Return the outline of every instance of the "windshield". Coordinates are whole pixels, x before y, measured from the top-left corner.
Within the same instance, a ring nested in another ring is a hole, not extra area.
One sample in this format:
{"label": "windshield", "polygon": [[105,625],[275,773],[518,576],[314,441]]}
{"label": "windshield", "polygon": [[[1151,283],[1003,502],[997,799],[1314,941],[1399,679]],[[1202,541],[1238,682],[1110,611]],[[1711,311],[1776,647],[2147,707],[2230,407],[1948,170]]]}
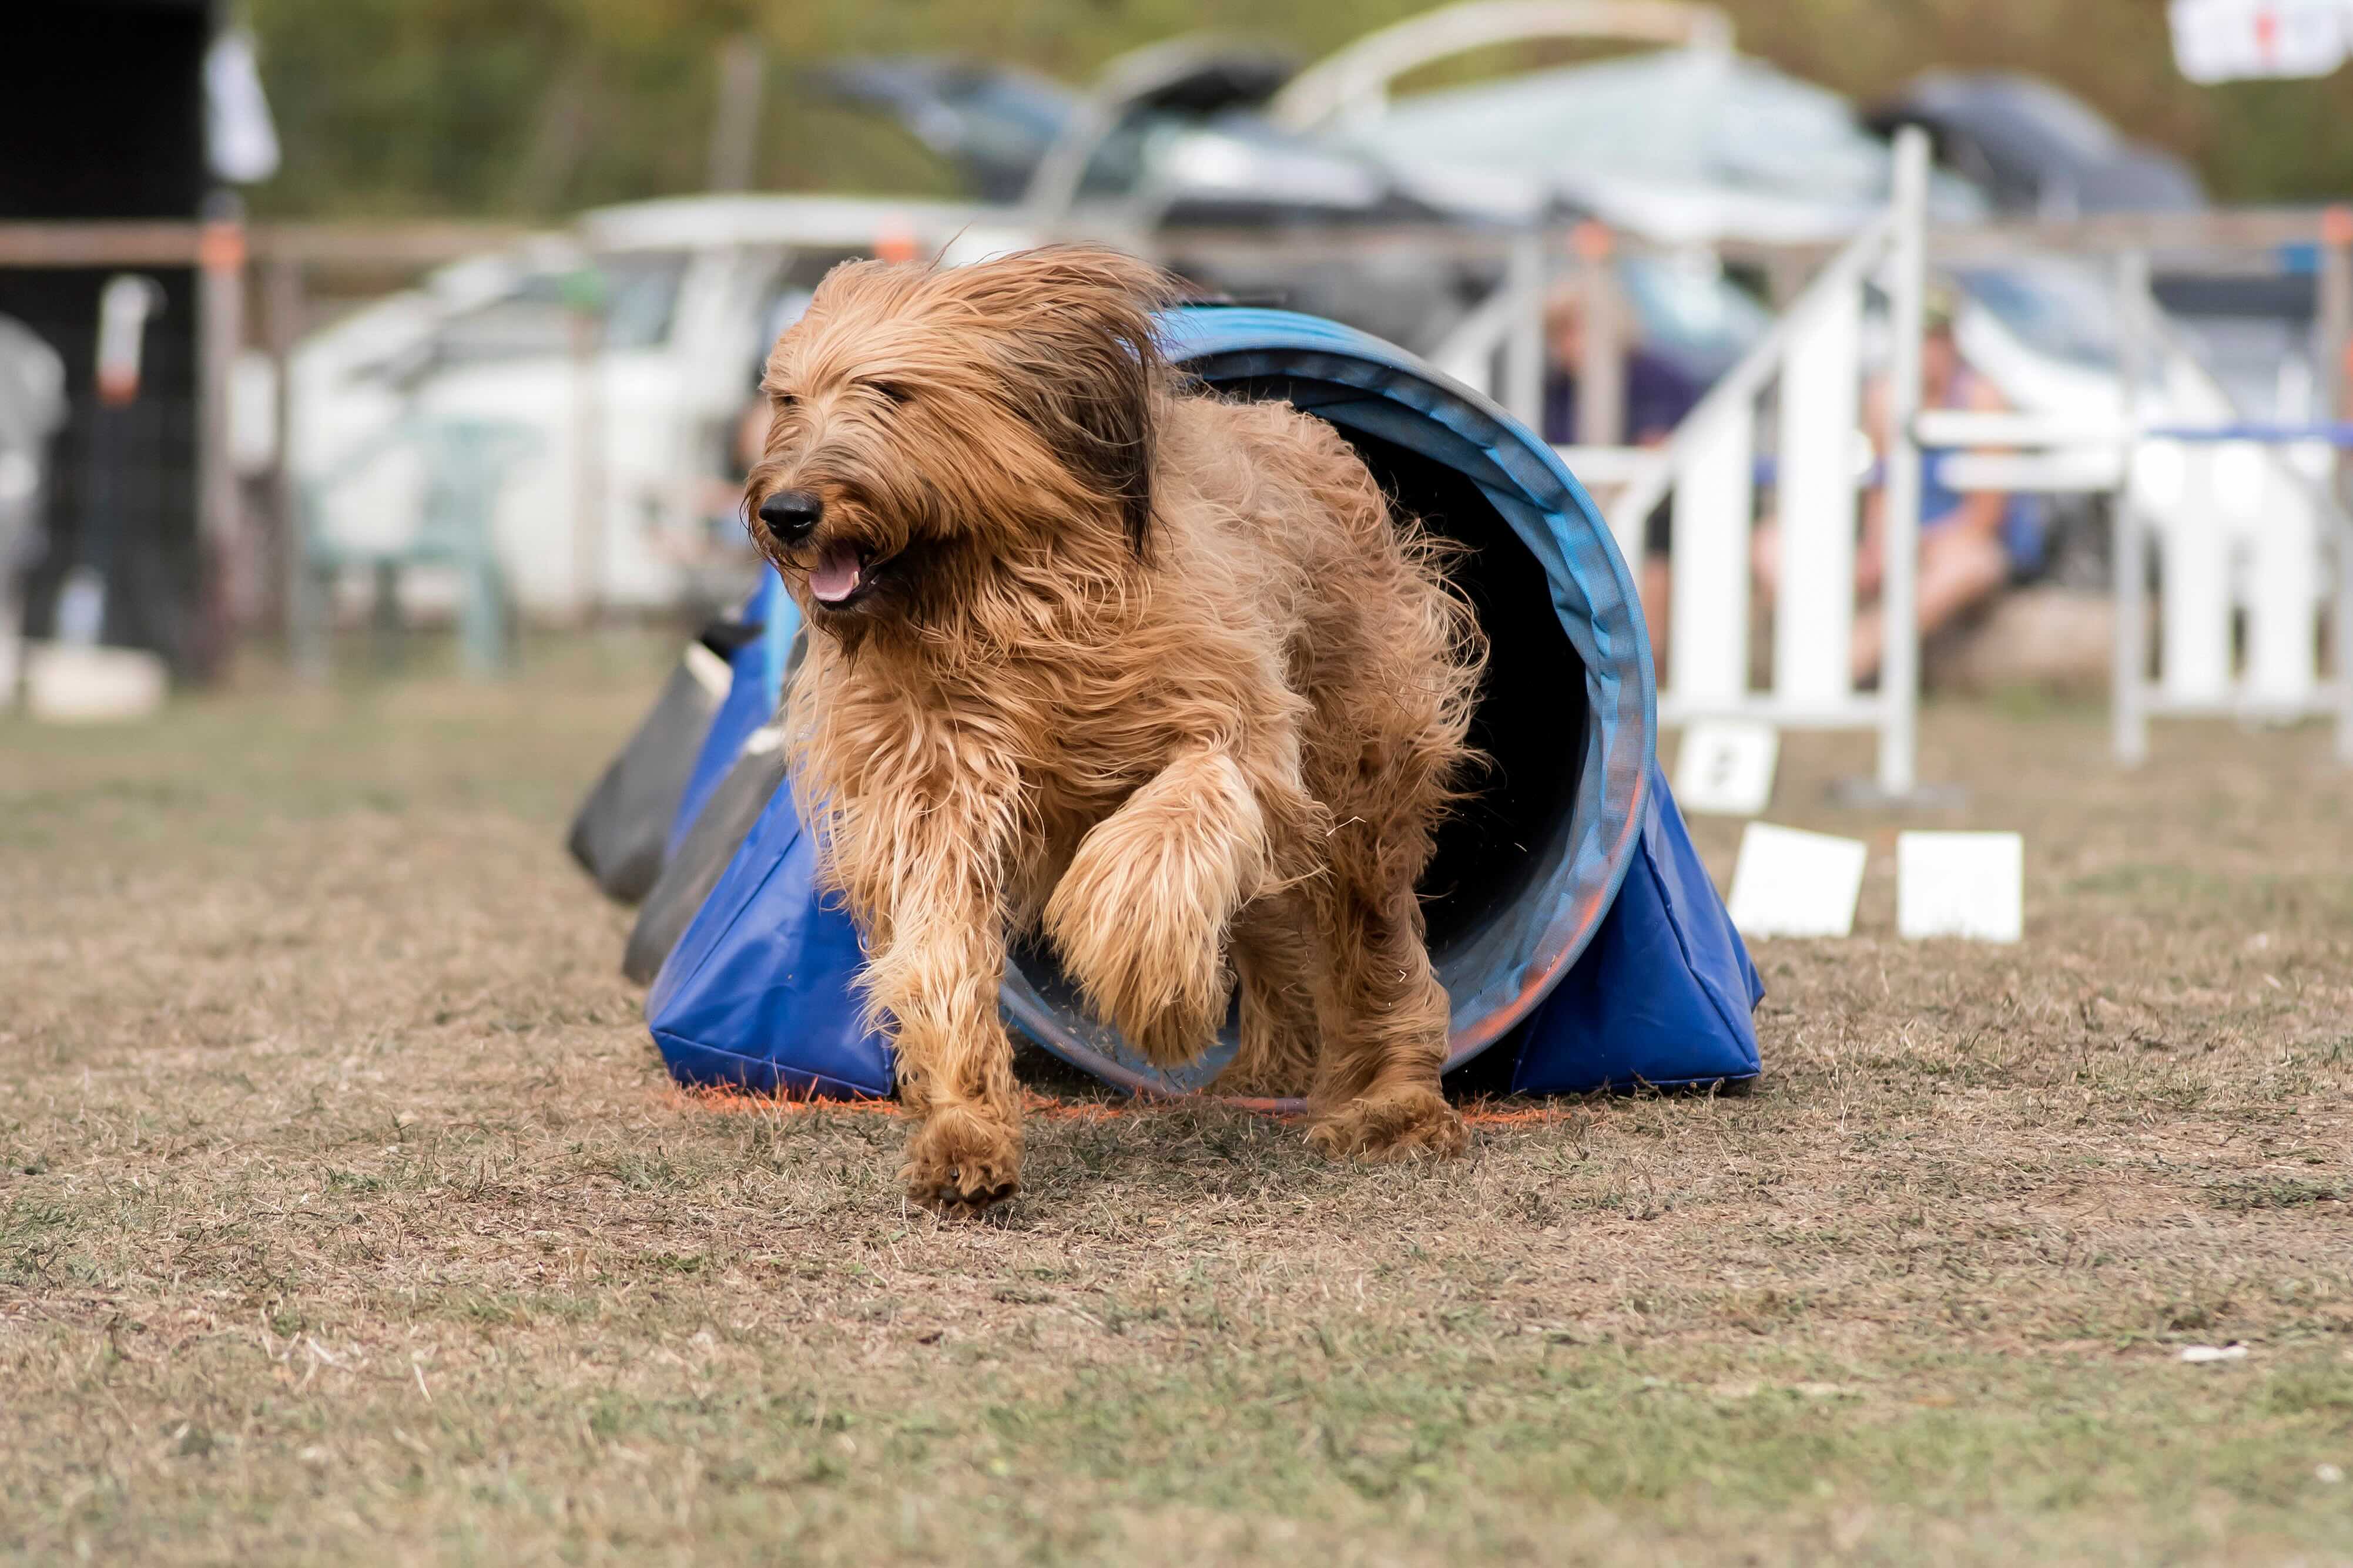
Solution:
{"label": "windshield", "polygon": [[[1752,59],[1707,49],[1679,48],[1648,52],[1398,99],[1377,118],[1343,132],[1400,166],[1450,164],[1513,173],[1568,192],[1602,182],[1778,197],[1847,211],[1886,200],[1892,179],[1892,155],[1837,95]],[[1940,180],[1936,196],[1941,211],[1974,205],[1968,191]]]}
{"label": "windshield", "polygon": [[631,253],[597,258],[605,306],[604,342],[607,348],[628,350],[659,347],[669,336],[686,263],[683,253]]}
{"label": "windshield", "polygon": [[2118,135],[2109,124],[2079,100],[2042,82],[2027,78],[2008,79],[2003,84],[2011,97],[2010,110],[2035,125],[2078,161],[2094,164],[2114,156],[2120,151]]}
{"label": "windshield", "polygon": [[2112,289],[2097,273],[2083,265],[2053,260],[2028,260],[1998,268],[1961,268],[1953,275],[1963,289],[2020,339],[2037,351],[2090,368],[2105,369],[2114,366],[2116,329]]}
{"label": "windshield", "polygon": [[602,303],[602,344],[607,350],[637,351],[660,347],[669,337],[687,260],[683,252],[628,252],[597,257],[585,271],[543,270],[526,274],[501,297],[452,316],[435,336],[438,356],[446,362],[473,363],[558,355],[575,352],[575,307],[590,300]]}
{"label": "windshield", "polygon": [[1646,344],[1703,382],[1710,382],[1733,365],[1770,326],[1771,313],[1726,277],[1712,255],[1697,253],[1626,258],[1618,268],[1620,282],[1633,304]]}
{"label": "windshield", "polygon": [[1673,49],[1543,71],[1400,99],[1359,133],[1384,151],[1405,159],[1489,163],[1530,174],[1603,173],[1693,182],[1753,181],[1822,195],[1861,199],[1883,187],[1886,150],[1858,126],[1841,100],[1754,62],[1710,50]]}

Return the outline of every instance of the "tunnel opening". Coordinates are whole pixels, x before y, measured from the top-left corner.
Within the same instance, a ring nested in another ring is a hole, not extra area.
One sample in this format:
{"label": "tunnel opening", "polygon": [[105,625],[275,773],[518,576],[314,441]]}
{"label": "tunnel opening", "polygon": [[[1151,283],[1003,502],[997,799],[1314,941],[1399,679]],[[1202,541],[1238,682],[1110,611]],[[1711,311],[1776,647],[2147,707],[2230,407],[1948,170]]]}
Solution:
{"label": "tunnel opening", "polygon": [[[1336,418],[1331,420],[1378,481],[1396,512],[1464,547],[1448,573],[1473,606],[1491,649],[1469,737],[1482,761],[1467,782],[1467,795],[1439,828],[1431,861],[1419,882],[1433,970],[1455,1004],[1453,1053],[1458,1063],[1495,1040],[1514,1020],[1465,1002],[1493,993],[1499,973],[1517,978],[1535,931],[1550,920],[1545,892],[1557,886],[1577,845],[1592,712],[1586,667],[1561,620],[1545,565],[1475,479],[1440,457]],[[1115,1032],[1093,1019],[1049,949],[1034,939],[1016,943],[1008,995],[1019,1023],[1050,1050],[1071,1046],[1124,1063],[1135,1061]],[[1293,376],[1252,376],[1219,381],[1222,394],[1314,408],[1333,403],[1333,388]],[[1188,1078],[1204,1081],[1232,1055],[1237,1022],[1230,1013],[1219,1047]]]}

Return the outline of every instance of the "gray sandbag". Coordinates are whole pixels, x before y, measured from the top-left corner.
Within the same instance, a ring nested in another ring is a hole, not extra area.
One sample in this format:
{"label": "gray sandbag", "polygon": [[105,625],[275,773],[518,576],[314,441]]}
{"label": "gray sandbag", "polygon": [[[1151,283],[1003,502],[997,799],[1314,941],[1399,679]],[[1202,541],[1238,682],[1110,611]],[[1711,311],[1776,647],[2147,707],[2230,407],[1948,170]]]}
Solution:
{"label": "gray sandbag", "polygon": [[756,731],[695,818],[692,826],[646,896],[625,950],[623,972],[633,982],[649,985],[786,775],[779,733],[773,726]]}
{"label": "gray sandbag", "polygon": [[654,888],[663,868],[664,852],[705,734],[729,689],[731,676],[726,660],[701,641],[690,645],[645,719],[599,779],[575,816],[567,840],[568,850],[607,896],[625,905],[638,903]]}

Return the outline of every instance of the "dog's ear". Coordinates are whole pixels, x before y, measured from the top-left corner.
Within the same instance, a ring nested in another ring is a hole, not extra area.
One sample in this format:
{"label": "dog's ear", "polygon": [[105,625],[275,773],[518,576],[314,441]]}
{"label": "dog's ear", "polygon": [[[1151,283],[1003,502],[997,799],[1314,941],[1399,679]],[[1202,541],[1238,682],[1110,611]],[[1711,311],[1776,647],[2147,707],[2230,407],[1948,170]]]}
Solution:
{"label": "dog's ear", "polygon": [[1115,507],[1138,554],[1147,549],[1153,498],[1154,401],[1166,370],[1155,336],[1155,313],[1179,297],[1182,288],[1171,276],[1134,257],[1103,247],[1060,244],[974,264],[960,280],[991,328],[1023,405],[1020,412],[1042,434],[1066,468]]}

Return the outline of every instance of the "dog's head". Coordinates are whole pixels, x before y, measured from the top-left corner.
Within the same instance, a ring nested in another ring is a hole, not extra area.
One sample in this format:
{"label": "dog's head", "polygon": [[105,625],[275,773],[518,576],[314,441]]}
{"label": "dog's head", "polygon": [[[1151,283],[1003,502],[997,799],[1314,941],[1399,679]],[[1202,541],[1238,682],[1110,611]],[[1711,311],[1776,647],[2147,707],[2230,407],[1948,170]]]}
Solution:
{"label": "dog's head", "polygon": [[1153,312],[1175,294],[1169,277],[1138,259],[1103,247],[1048,247],[962,268],[859,261],[834,268],[770,354],[764,384],[774,412],[765,453],[746,485],[753,535],[818,628],[851,642],[885,628],[934,622],[973,594],[1020,594],[1024,582],[1050,592],[1058,561],[1080,572],[1113,547],[1137,558],[1149,547],[1154,397],[1163,365],[1153,342]]}

